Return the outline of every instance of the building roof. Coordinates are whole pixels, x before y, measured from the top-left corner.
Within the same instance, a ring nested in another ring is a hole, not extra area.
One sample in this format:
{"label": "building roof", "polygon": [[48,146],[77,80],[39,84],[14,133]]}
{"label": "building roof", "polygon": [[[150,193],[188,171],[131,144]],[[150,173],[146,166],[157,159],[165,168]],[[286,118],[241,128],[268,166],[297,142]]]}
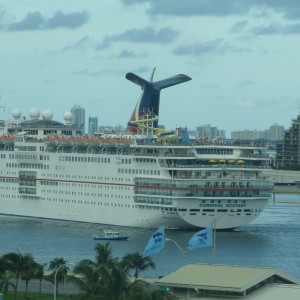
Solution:
{"label": "building roof", "polygon": [[30,120],[26,120],[21,122],[20,124],[23,126],[33,126],[35,127],[40,126],[45,127],[45,126],[49,127],[54,126],[64,126],[64,124],[60,122],[52,120],[36,119],[32,119]]}
{"label": "building roof", "polygon": [[299,300],[300,298],[300,286],[298,285],[279,285],[275,284],[277,285],[268,285],[261,289],[253,293],[247,297],[247,300],[280,300],[284,299],[293,300]]}
{"label": "building roof", "polygon": [[299,280],[288,275],[277,271],[277,270],[269,268],[246,267],[238,266],[216,265],[198,264],[189,264],[166,276],[156,281],[156,285],[164,285],[176,288],[182,288],[206,291],[213,291],[242,294],[246,295],[258,288],[259,288],[270,283],[293,284],[300,284]]}

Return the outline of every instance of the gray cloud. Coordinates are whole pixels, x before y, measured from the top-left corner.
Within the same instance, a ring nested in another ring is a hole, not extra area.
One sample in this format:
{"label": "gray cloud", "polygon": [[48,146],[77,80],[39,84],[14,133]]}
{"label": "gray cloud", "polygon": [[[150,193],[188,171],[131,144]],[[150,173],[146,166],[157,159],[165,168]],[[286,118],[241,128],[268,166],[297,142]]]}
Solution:
{"label": "gray cloud", "polygon": [[265,11],[266,9],[270,9],[290,19],[296,19],[300,18],[300,6],[298,0],[290,0],[286,1],[282,0],[253,0],[249,1],[245,0],[191,0],[187,1],[177,0],[162,0],[158,1],[142,0],[123,0],[124,5],[130,5],[147,3],[148,7],[147,14],[154,15],[166,15],[189,16],[205,16],[209,15],[214,16],[242,15],[248,13],[252,10],[261,11]]}
{"label": "gray cloud", "polygon": [[99,76],[104,75],[110,74],[115,72],[114,71],[106,69],[104,69],[100,71],[95,71],[88,69],[81,69],[83,70],[78,70],[71,73],[74,75],[83,75],[91,77]]}
{"label": "gray cloud", "polygon": [[237,48],[233,46],[229,43],[222,39],[218,39],[204,43],[197,43],[184,46],[180,46],[174,49],[173,53],[177,55],[191,55],[195,56],[205,54],[221,54],[227,52],[236,52],[234,53],[240,52],[238,53],[244,52],[248,52],[252,51],[250,49],[242,48]]}
{"label": "gray cloud", "polygon": [[199,88],[206,89],[214,89],[212,90],[216,89],[220,89],[221,87],[220,85],[214,84],[203,84],[199,86],[201,87]]}
{"label": "gray cloud", "polygon": [[58,10],[53,16],[47,19],[39,12],[31,12],[26,15],[21,21],[16,22],[6,25],[6,29],[9,31],[14,31],[37,30],[47,30],[59,28],[63,28],[74,29],[82,26],[88,21],[89,17],[88,13],[83,11],[83,12],[72,13],[66,14]]}
{"label": "gray cloud", "polygon": [[131,5],[141,3],[148,3],[148,13],[151,15],[175,15],[180,16],[203,15],[214,15],[219,16],[239,14],[247,12],[251,6],[250,1],[232,0],[231,1],[225,0],[189,0],[188,2],[180,0],[172,0],[172,3],[168,0],[153,1],[147,0],[143,0],[139,1],[135,0],[123,0],[123,4]]}
{"label": "gray cloud", "polygon": [[248,22],[246,21],[243,21],[239,22],[233,25],[231,29],[231,32],[234,33],[239,33],[243,31],[247,28],[248,24]]}
{"label": "gray cloud", "polygon": [[236,86],[239,88],[247,87],[250,86],[254,85],[254,82],[251,80],[246,80],[241,82]]}
{"label": "gray cloud", "polygon": [[120,58],[131,59],[138,58],[142,58],[147,56],[144,54],[139,54],[131,50],[125,49],[123,49],[118,56]]}
{"label": "gray cloud", "polygon": [[174,42],[178,36],[179,32],[169,27],[162,28],[158,30],[151,26],[147,26],[147,27],[139,29],[131,29],[121,33],[109,36],[105,36],[102,41],[97,45],[96,49],[103,49],[108,47],[114,42],[122,41],[126,41],[136,43],[165,43],[163,44]]}
{"label": "gray cloud", "polygon": [[300,34],[300,23],[290,24],[291,25],[286,25],[274,24],[273,22],[273,24],[258,26],[252,29],[252,33],[258,35],[268,35],[279,34],[283,35],[296,34]]}
{"label": "gray cloud", "polygon": [[90,40],[91,39],[87,36],[85,36],[78,41],[72,44],[70,44],[66,46],[62,49],[62,51],[73,50],[82,49],[86,48],[87,45]]}

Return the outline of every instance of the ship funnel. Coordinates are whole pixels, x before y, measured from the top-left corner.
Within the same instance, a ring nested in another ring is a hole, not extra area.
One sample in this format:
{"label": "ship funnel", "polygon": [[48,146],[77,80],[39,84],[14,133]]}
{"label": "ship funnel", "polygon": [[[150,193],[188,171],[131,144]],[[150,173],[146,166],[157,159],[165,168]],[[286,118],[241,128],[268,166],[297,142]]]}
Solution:
{"label": "ship funnel", "polygon": [[[154,116],[159,117],[159,112],[160,90],[191,80],[189,76],[182,74],[176,75],[172,77],[162,80],[153,83],[153,78],[155,69],[154,69],[151,77],[150,82],[144,79],[133,73],[127,73],[126,76],[127,79],[133,82],[141,87],[143,91],[137,104],[133,112],[128,125],[126,129],[126,132],[137,133],[137,127],[131,125],[135,122],[139,121],[144,114],[150,113]],[[158,119],[152,124],[156,129],[158,126]]]}

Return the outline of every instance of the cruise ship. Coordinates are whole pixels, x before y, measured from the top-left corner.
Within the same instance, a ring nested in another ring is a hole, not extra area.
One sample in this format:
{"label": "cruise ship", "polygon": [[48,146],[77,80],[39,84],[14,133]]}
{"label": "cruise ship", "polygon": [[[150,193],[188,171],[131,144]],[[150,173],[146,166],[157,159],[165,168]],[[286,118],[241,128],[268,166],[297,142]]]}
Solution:
{"label": "cruise ship", "polygon": [[203,228],[212,225],[217,229],[230,229],[245,225],[257,218],[268,203],[273,184],[263,177],[262,171],[269,168],[269,159],[264,145],[250,142],[246,143],[219,139],[212,140],[202,137],[191,137],[185,128],[170,130],[159,125],[159,107],[161,90],[190,80],[188,76],[181,74],[160,81],[146,80],[132,73],[127,73],[126,78],[141,87],[142,93],[123,133],[97,133],[91,136],[85,135],[80,127],[72,126],[72,115],[69,111],[63,114],[64,122],[53,121],[53,113],[49,110],[40,111],[35,108],[29,109],[29,118],[24,117],[19,109],[14,109],[9,120],[0,121],[0,215],[73,221],[145,228],[156,228],[164,224],[166,228],[188,229]]}

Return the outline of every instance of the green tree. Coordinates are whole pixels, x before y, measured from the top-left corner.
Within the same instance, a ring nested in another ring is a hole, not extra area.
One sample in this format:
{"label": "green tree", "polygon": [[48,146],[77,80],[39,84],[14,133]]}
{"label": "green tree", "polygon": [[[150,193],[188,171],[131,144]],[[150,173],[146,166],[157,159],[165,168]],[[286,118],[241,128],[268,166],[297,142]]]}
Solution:
{"label": "green tree", "polygon": [[118,260],[117,258],[113,258],[111,244],[108,242],[103,245],[99,243],[95,246],[96,256],[96,263],[99,267],[106,266],[110,266],[114,265],[117,261]]}
{"label": "green tree", "polygon": [[37,266],[36,270],[34,274],[34,278],[38,280],[39,282],[39,292],[41,295],[42,280],[43,282],[44,276],[44,270],[45,264],[37,264]]}
{"label": "green tree", "polygon": [[[74,271],[73,269],[74,276],[69,276],[69,280],[78,286],[82,292],[81,299],[90,300],[98,299],[105,300],[152,300],[151,292],[148,287],[147,283],[137,278],[138,276],[138,272],[151,267],[156,267],[150,258],[141,257],[138,253],[129,254],[120,261],[119,259],[112,256],[112,250],[110,244],[106,243],[105,245],[97,244],[95,248],[96,256],[95,261],[89,260],[83,260],[75,266]],[[133,281],[129,275],[131,269],[135,270],[136,277]]]}
{"label": "green tree", "polygon": [[112,249],[110,243],[106,243],[103,245],[99,243],[94,248],[96,253],[95,257],[95,261],[88,259],[83,260],[75,266],[73,271],[74,275],[68,276],[68,281],[70,281],[76,285],[80,288],[83,294],[83,299],[97,299],[101,294],[103,282],[103,279],[108,270],[114,266],[117,262],[117,258],[113,258]]}
{"label": "green tree", "polygon": [[16,300],[18,285],[19,279],[21,275],[21,273],[25,270],[25,266],[26,262],[29,258],[31,256],[30,254],[22,255],[22,254],[18,252],[18,253],[17,253],[12,252],[8,253],[3,256],[6,264],[7,271],[14,273],[15,279],[15,290],[14,299]]}
{"label": "green tree", "polygon": [[15,290],[15,285],[12,281],[15,276],[14,275],[12,272],[7,272],[7,271],[0,274],[0,290],[3,294],[5,299],[7,298],[7,294],[9,290],[9,286],[10,287],[14,290]]}
{"label": "green tree", "polygon": [[38,266],[31,254],[27,254],[23,256],[23,265],[21,273],[21,279],[25,281],[25,295],[27,298],[28,291],[28,287],[29,281],[33,278]]}
{"label": "green tree", "polygon": [[99,267],[96,263],[91,260],[85,259],[87,260],[83,260],[76,265],[73,270],[74,275],[68,276],[68,281],[70,281],[80,288],[79,289],[83,292],[82,299],[95,299],[95,295],[100,295],[103,275],[103,268]]}
{"label": "green tree", "polygon": [[0,256],[0,275],[6,272],[6,262],[4,257],[2,256]]}
{"label": "green tree", "polygon": [[63,259],[65,258],[59,258],[57,257],[50,261],[49,270],[53,272],[51,274],[50,276],[53,283],[54,285],[55,277],[56,274],[56,295],[58,295],[58,288],[59,284],[63,284],[64,282],[64,280],[68,273],[69,269],[68,265],[67,267],[67,261]]}
{"label": "green tree", "polygon": [[122,262],[129,266],[130,269],[134,270],[134,278],[137,279],[139,275],[139,272],[144,271],[150,268],[153,269],[155,269],[155,264],[150,256],[146,256],[144,257],[137,252],[134,253],[125,255]]}
{"label": "green tree", "polygon": [[149,299],[149,297],[145,290],[147,283],[141,280],[136,280],[132,281],[129,276],[129,267],[123,263],[119,262],[107,269],[103,275],[101,289],[101,295],[104,300],[127,300],[135,298],[140,300]]}

